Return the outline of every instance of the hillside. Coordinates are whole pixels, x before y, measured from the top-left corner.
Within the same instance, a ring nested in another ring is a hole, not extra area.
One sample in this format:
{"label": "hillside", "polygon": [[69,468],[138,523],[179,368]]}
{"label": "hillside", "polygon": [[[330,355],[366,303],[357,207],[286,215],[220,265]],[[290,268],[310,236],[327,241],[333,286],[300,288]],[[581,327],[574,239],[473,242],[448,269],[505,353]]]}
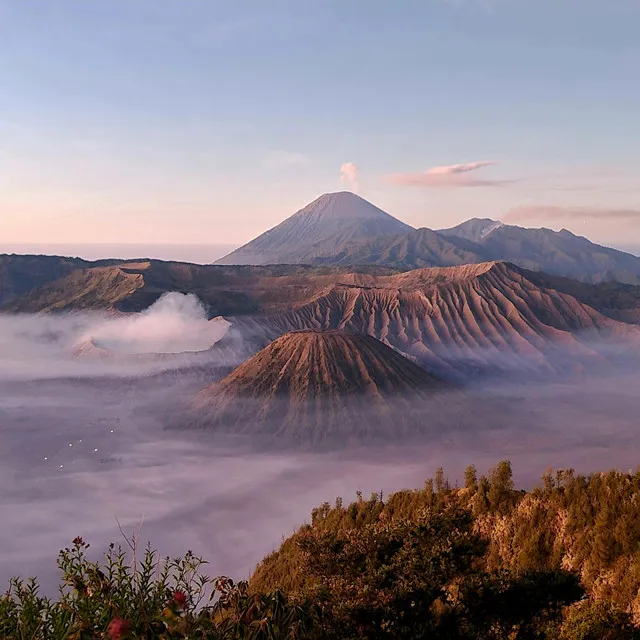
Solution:
{"label": "hillside", "polygon": [[389,347],[369,335],[356,335],[333,331],[298,331],[282,336],[241,365],[227,377],[201,391],[194,403],[197,425],[203,428],[240,435],[272,437],[309,445],[338,444],[342,447],[351,442],[384,440],[391,441],[427,433],[436,434],[453,416],[456,410],[448,411],[448,404],[460,399],[454,388],[426,371]]}
{"label": "hillside", "polygon": [[[639,528],[633,524],[637,517],[636,495],[640,487],[640,473],[611,471],[584,476],[571,469],[544,472],[541,485],[529,493],[514,488],[510,461],[502,461],[486,476],[477,477],[475,466],[466,468],[463,488],[454,487],[440,467],[421,489],[400,491],[388,496],[376,495],[349,504],[338,498],[333,505],[327,502],[313,510],[310,520],[259,565],[249,585],[256,594],[278,588],[296,597],[318,593],[319,586],[332,612],[341,611],[340,624],[370,626],[369,634],[375,634],[376,612],[397,619],[411,614],[418,601],[414,592],[409,613],[385,609],[390,601],[396,606],[414,589],[425,587],[419,576],[438,575],[438,567],[452,567],[462,560],[462,547],[475,559],[475,568],[506,581],[499,587],[471,574],[436,592],[440,606],[415,613],[415,621],[407,630],[407,638],[430,619],[450,607],[464,613],[466,597],[476,605],[483,601],[476,631],[469,621],[465,633],[450,635],[447,631],[419,637],[448,638],[533,638],[561,640],[634,640],[640,621],[640,575],[638,563]],[[496,629],[490,621],[492,606],[503,607],[503,615],[513,615],[537,601],[539,587],[547,598],[564,594],[564,612],[553,621],[554,615],[530,618],[533,628],[514,621]],[[448,536],[448,543],[439,548],[448,558],[441,564],[422,564],[433,550],[429,542]],[[466,521],[468,530],[479,538],[461,538],[449,528],[452,521]],[[508,586],[515,577],[530,585]]]}
{"label": "hillside", "polygon": [[41,595],[38,580],[13,580],[0,598],[0,630],[4,637],[56,640],[80,636],[89,628],[92,636],[120,640],[127,638],[235,640],[243,637],[258,640],[353,640],[358,639],[419,640],[638,640],[640,628],[640,572],[637,494],[640,489],[640,473],[612,471],[580,476],[571,469],[547,470],[539,487],[526,491],[515,488],[510,461],[502,460],[488,475],[479,477],[473,464],[465,469],[463,487],[453,486],[441,467],[420,489],[358,497],[351,505],[338,498],[312,509],[310,522],[301,526],[259,565],[249,582],[211,576],[208,562],[189,551],[182,557],[164,558],[155,550],[111,544],[104,558],[89,551],[90,544],[78,535],[59,555],[60,591],[53,600]]}
{"label": "hillside", "polygon": [[453,266],[478,262],[484,259],[476,246],[466,240],[445,237],[427,228],[421,228],[398,236],[377,238],[371,241],[362,241],[348,244],[332,254],[324,257],[315,257],[313,264],[338,265],[362,265],[367,264],[382,265],[401,270],[438,266]]}
{"label": "hillside", "polygon": [[116,310],[121,301],[132,296],[145,284],[141,274],[119,267],[94,267],[89,269],[76,269],[66,276],[31,292],[5,305],[4,310],[11,312],[27,313],[42,312],[54,312],[74,310]]}
{"label": "hillside", "polygon": [[252,265],[309,263],[319,258],[339,254],[343,245],[406,233],[412,228],[393,217],[351,192],[324,194],[278,225],[219,260],[215,264],[247,264]]}
{"label": "hillside", "polygon": [[636,286],[617,282],[604,282],[597,285],[559,276],[554,276],[541,272],[531,271],[522,269],[528,279],[542,287],[555,289],[561,292],[572,296],[584,303],[600,311],[607,316],[620,321],[635,324],[640,324],[640,286]]}

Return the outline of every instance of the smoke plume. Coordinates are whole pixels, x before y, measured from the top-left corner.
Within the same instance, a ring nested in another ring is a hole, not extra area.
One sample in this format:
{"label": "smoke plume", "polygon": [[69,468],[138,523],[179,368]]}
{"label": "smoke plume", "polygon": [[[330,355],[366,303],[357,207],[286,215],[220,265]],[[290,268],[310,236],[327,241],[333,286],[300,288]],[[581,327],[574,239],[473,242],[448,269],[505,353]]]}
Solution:
{"label": "smoke plume", "polygon": [[347,162],[342,164],[340,171],[341,182],[348,184],[353,192],[357,193],[359,189],[359,168],[352,162]]}

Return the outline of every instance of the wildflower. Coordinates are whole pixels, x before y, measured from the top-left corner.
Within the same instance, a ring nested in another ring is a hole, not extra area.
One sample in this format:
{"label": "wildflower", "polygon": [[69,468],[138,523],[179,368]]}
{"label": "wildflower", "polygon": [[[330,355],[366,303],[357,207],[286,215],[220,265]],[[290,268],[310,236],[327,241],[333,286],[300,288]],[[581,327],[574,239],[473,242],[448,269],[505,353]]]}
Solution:
{"label": "wildflower", "polygon": [[73,544],[76,546],[82,546],[84,545],[84,541],[82,537],[80,536],[78,536],[73,539]]}
{"label": "wildflower", "polygon": [[177,590],[173,595],[173,600],[178,607],[182,609],[185,605],[187,600],[186,595],[183,591]]}
{"label": "wildflower", "polygon": [[123,619],[119,618],[114,618],[108,626],[107,631],[108,637],[112,640],[122,640],[126,637],[130,630],[131,626],[129,622]]}

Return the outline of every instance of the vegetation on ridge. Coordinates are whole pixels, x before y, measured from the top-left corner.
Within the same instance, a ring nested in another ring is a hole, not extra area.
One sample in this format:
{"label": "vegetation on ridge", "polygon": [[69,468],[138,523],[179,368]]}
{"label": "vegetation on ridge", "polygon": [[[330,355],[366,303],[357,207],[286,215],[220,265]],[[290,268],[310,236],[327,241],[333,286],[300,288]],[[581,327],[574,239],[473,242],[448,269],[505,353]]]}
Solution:
{"label": "vegetation on ridge", "polygon": [[339,498],[333,507],[326,502],[312,512],[312,519],[261,564],[249,584],[203,575],[203,562],[190,553],[183,559],[160,561],[150,550],[136,563],[136,544],[131,545],[133,561],[112,545],[103,563],[91,563],[86,556],[87,544],[79,538],[59,555],[64,582],[57,602],[39,596],[36,582],[13,581],[0,603],[0,638],[82,639],[168,638],[292,638],[345,640],[349,638],[543,640],[622,640],[638,638],[638,595],[640,584],[640,526],[637,519],[640,473],[611,472],[581,476],[570,470],[544,473],[542,484],[530,493],[514,489],[510,462],[502,461],[488,477],[478,477],[473,466],[466,469],[464,487],[452,488],[441,468],[422,490],[359,498],[347,507]]}

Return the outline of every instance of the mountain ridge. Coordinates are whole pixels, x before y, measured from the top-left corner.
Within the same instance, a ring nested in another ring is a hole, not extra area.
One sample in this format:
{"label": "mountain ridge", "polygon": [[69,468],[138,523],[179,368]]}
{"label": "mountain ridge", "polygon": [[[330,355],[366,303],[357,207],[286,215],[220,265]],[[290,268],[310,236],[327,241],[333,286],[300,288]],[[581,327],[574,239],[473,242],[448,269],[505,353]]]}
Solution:
{"label": "mountain ridge", "polygon": [[[628,253],[596,244],[567,230],[533,229],[504,224],[489,220],[474,219],[460,226],[462,230],[458,236],[455,228],[437,231],[426,228],[415,229],[405,234],[380,238],[367,242],[363,241],[348,243],[333,255],[316,258],[311,263],[326,265],[352,265],[367,264],[391,267],[400,270],[409,270],[430,266],[453,266],[467,262],[474,263],[494,260],[507,261],[529,270],[595,283],[615,281],[627,284],[640,284],[640,258]],[[484,223],[473,227],[474,222]]]}

